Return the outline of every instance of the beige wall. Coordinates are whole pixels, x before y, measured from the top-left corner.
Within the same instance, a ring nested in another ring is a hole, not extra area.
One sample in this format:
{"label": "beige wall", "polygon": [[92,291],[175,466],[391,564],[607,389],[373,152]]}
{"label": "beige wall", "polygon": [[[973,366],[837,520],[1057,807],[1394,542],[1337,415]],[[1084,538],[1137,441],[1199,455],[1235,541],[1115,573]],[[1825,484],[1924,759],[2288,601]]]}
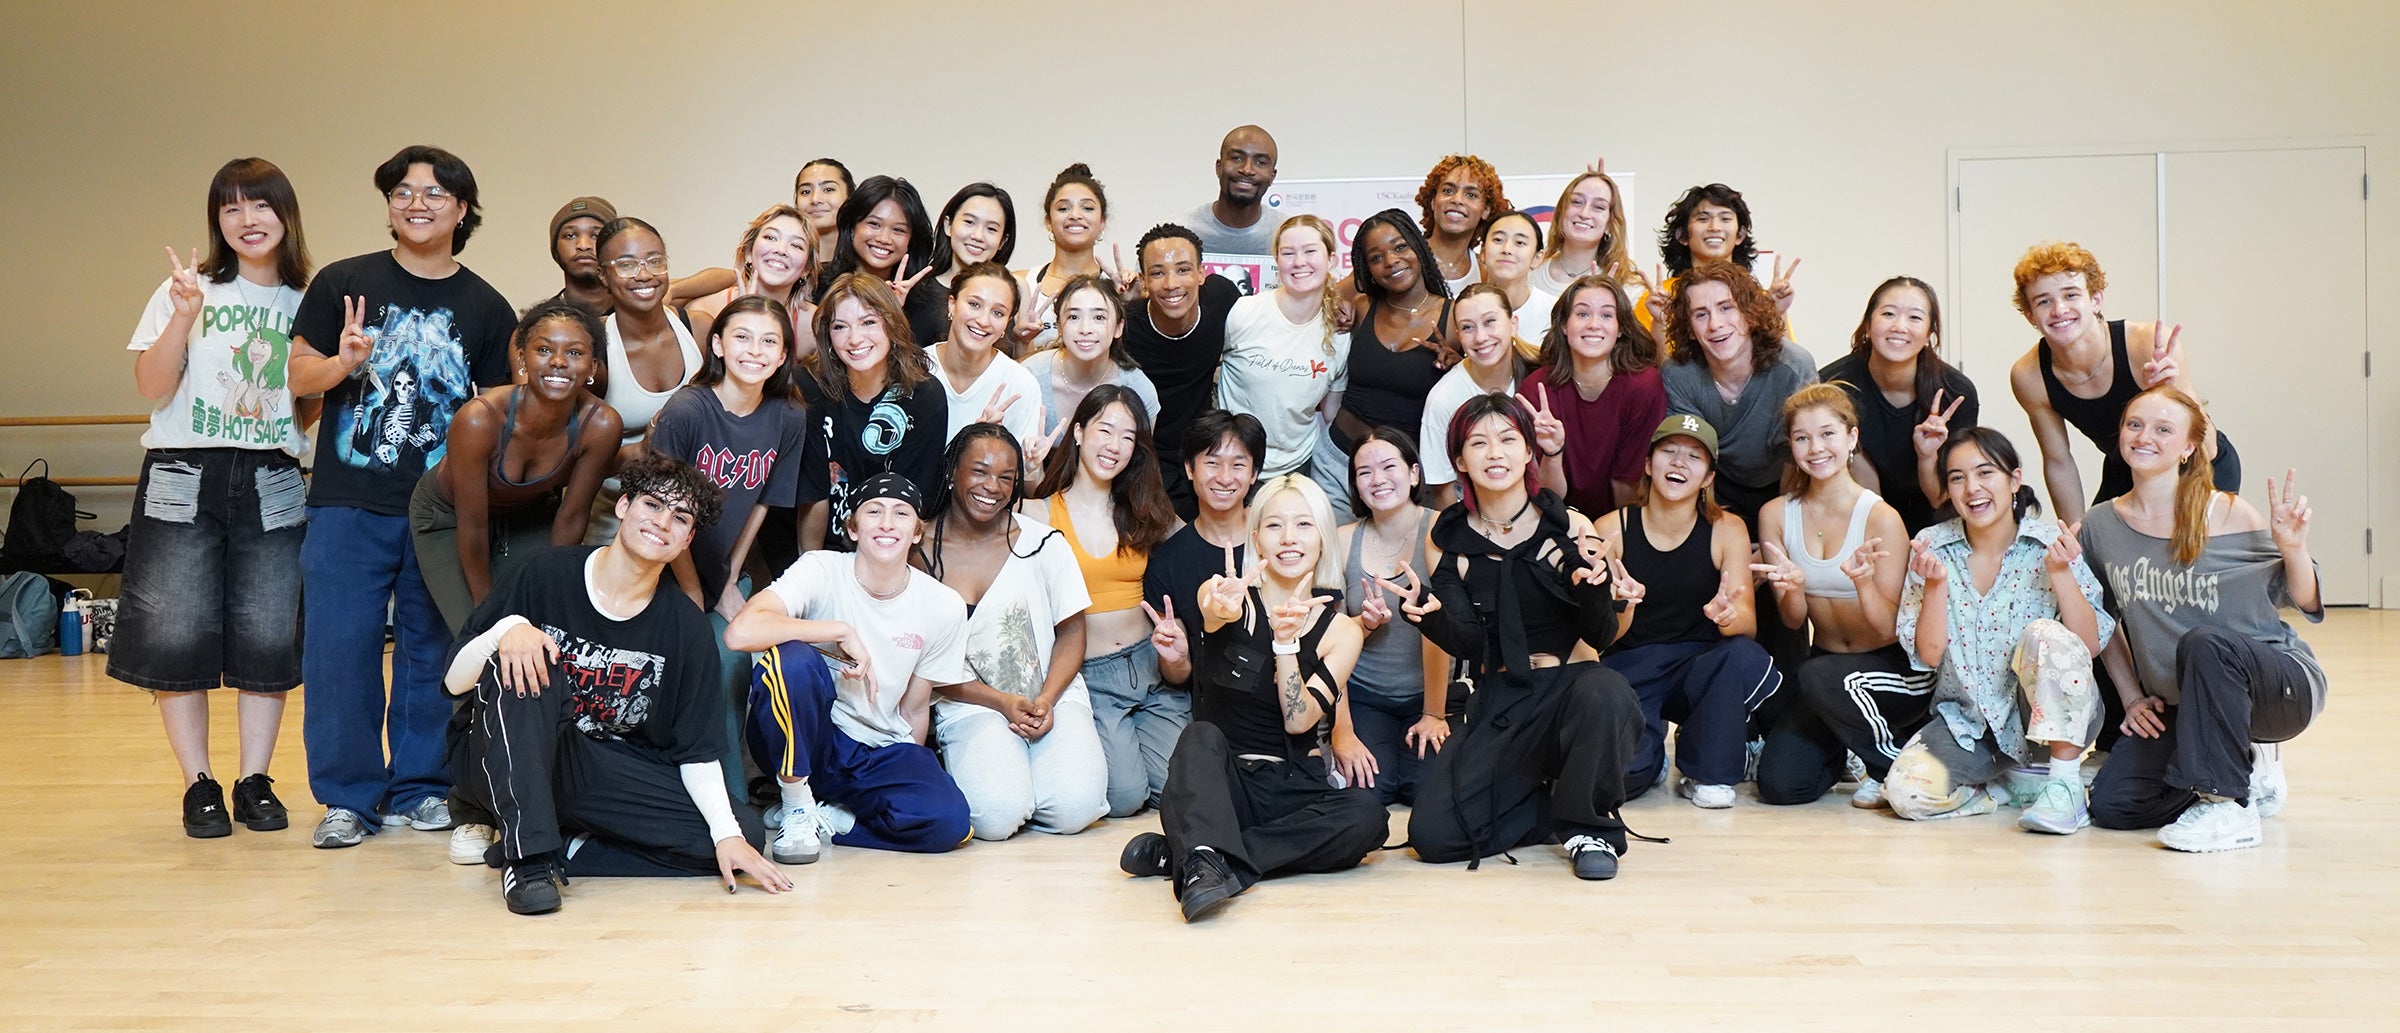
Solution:
{"label": "beige wall", "polygon": [[[282,164],[298,184],[320,262],[383,245],[371,166],[405,143],[434,142],[464,155],[481,179],[488,221],[462,258],[520,304],[555,287],[541,239],[547,215],[569,195],[598,192],[662,227],[682,269],[720,261],[744,218],[787,194],[796,163],[820,153],[911,177],[934,204],[969,178],[1000,181],[1029,213],[1058,166],[1086,159],[1112,188],[1117,241],[1208,196],[1211,149],[1226,126],[1255,120],[1278,134],[1285,177],[1408,174],[1463,146],[1510,170],[1566,171],[1602,154],[1643,183],[1639,257],[1662,204],[1689,182],[1730,181],[1750,196],[1765,244],[1804,258],[1795,330],[1812,343],[1843,340],[1870,285],[1901,270],[1944,282],[1946,154],[1953,148],[2366,137],[2370,170],[2400,129],[2400,82],[2387,41],[2400,37],[2400,5],[2383,2],[1902,4],[1721,2],[1697,22],[1685,6],[1494,0],[1389,0],[1368,4],[718,4],[700,18],[667,4],[413,3],[397,10],[350,4],[221,3],[108,8],[44,1],[14,5],[0,39],[9,146],[0,155],[0,209],[8,212],[5,291],[17,316],[0,345],[0,413],[136,411],[123,339],[165,269],[160,244],[200,244],[206,177],[225,158],[256,153]],[[74,472],[130,472],[136,453],[131,432],[0,432],[0,466],[48,451]],[[2369,212],[2371,306],[2400,284],[2393,207],[2378,198]],[[2216,393],[2239,389],[2240,349],[2266,342],[2222,342],[2198,367]],[[2400,452],[2394,389],[2373,393],[2375,468]],[[2400,477],[2380,473],[2376,512],[2400,513]],[[2287,279],[2267,275],[2261,303],[2290,303]],[[2305,268],[2301,256],[2258,256],[2262,271]],[[123,497],[96,489],[85,495],[117,520]],[[2370,312],[2371,344],[2388,355],[2396,342]],[[1045,257],[1035,231],[1019,260]]]}

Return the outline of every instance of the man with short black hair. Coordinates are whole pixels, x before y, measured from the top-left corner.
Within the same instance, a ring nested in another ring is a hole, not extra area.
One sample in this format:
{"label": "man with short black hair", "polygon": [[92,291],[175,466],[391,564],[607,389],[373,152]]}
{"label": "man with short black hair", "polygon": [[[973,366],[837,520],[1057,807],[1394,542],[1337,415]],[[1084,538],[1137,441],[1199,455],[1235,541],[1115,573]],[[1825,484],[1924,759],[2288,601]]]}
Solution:
{"label": "man with short black hair", "polygon": [[721,512],[722,493],[692,466],[648,452],[621,468],[617,532],[606,547],[560,547],[538,554],[503,582],[469,618],[444,679],[449,693],[470,697],[452,718],[449,757],[460,798],[498,817],[500,838],[492,850],[503,869],[503,895],[511,912],[534,915],[558,910],[566,877],[717,875],[730,893],[745,870],[772,894],[790,888],[790,882],[757,852],[763,834],[753,813],[735,811],[718,760],[726,751],[719,659],[710,622],[681,591],[661,591],[661,574]]}
{"label": "man with short black hair", "polygon": [[[304,735],[312,794],[328,808],[311,837],[319,849],[354,846],[379,827],[449,828],[443,730],[449,711],[439,685],[451,637],[419,573],[408,515],[409,500],[424,472],[442,458],[451,417],[478,389],[510,383],[508,348],[517,317],[503,296],[455,258],[482,220],[475,177],[461,158],[422,144],[404,148],[374,170],[374,184],[385,200],[395,247],[331,263],[309,285],[294,320],[288,382],[295,396],[325,396],[307,498],[265,499],[259,519],[270,529],[307,522],[302,548]],[[383,647],[388,612],[393,639],[390,689],[385,689]]]}
{"label": "man with short black hair", "polygon": [[1199,643],[1204,637],[1198,613],[1198,590],[1209,577],[1222,571],[1228,562],[1243,563],[1249,539],[1245,509],[1267,449],[1264,427],[1255,416],[1211,408],[1194,417],[1180,443],[1188,457],[1183,464],[1186,482],[1194,489],[1197,509],[1189,521],[1151,552],[1144,577],[1144,606],[1154,623],[1152,642],[1158,654],[1161,675],[1168,686],[1186,690],[1191,684]]}
{"label": "man with short black hair", "polygon": [[1179,444],[1195,413],[1212,405],[1216,378],[1224,357],[1226,317],[1243,294],[1230,280],[1207,272],[1201,261],[1202,241],[1191,229],[1171,223],[1158,225],[1143,235],[1137,246],[1143,302],[1128,313],[1121,341],[1153,383],[1161,403],[1152,423],[1163,483],[1179,515],[1190,520],[1197,511],[1191,484],[1183,467]]}
{"label": "man with short black hair", "polygon": [[1219,197],[1189,214],[1188,223],[1198,236],[1204,251],[1217,254],[1273,256],[1274,234],[1279,220],[1262,205],[1277,175],[1277,142],[1261,127],[1245,124],[1228,132],[1221,142],[1214,171],[1219,184]]}

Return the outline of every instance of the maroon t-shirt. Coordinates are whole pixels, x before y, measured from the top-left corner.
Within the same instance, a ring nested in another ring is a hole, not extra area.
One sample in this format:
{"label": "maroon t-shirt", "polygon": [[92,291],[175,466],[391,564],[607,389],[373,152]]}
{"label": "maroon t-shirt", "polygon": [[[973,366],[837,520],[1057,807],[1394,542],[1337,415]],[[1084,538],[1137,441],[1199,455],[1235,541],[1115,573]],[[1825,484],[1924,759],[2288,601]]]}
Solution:
{"label": "maroon t-shirt", "polygon": [[[1568,484],[1559,489],[1569,505],[1593,519],[1616,509],[1611,480],[1639,482],[1648,450],[1649,436],[1666,416],[1667,400],[1659,372],[1653,367],[1633,374],[1614,376],[1597,399],[1585,401],[1571,385],[1549,385],[1546,389],[1550,412],[1566,427],[1567,439],[1562,460]],[[1520,398],[1534,399],[1536,386],[1547,382],[1548,366],[1530,372],[1518,385]]]}

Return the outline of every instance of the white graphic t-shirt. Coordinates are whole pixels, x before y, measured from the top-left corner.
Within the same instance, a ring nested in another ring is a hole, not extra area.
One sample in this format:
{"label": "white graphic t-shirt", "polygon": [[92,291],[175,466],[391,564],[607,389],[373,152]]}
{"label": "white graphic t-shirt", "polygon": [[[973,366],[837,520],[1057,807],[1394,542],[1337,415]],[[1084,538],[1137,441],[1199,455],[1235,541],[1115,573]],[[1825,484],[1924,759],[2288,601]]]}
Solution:
{"label": "white graphic t-shirt", "polygon": [[964,683],[974,676],[965,661],[965,605],[957,593],[922,571],[911,569],[908,585],[893,599],[878,599],[868,593],[856,578],[856,554],[819,551],[803,554],[769,588],[782,603],[787,615],[798,619],[845,622],[865,640],[876,685],[872,688],[834,668],[837,696],[832,711],[833,724],[854,741],[871,748],[914,740],[914,732],[899,707],[912,677],[920,675],[936,686]]}
{"label": "white graphic t-shirt", "polygon": [[1254,414],[1264,426],[1269,446],[1261,480],[1296,470],[1308,463],[1315,440],[1316,409],[1329,393],[1345,389],[1350,339],[1347,333],[1335,334],[1328,350],[1321,318],[1294,324],[1284,316],[1273,293],[1244,297],[1234,304],[1226,320],[1226,344],[1217,387],[1217,406],[1228,411]]}
{"label": "white graphic t-shirt", "polygon": [[[174,393],[154,409],[140,444],[147,449],[226,447],[283,451],[298,457],[306,442],[297,424],[287,377],[291,330],[302,292],[289,286],[252,284],[237,276],[222,284],[201,278],[202,311],[189,332],[183,376]],[[149,301],[127,347],[139,353],[153,347],[173,317],[168,282],[162,282]]]}

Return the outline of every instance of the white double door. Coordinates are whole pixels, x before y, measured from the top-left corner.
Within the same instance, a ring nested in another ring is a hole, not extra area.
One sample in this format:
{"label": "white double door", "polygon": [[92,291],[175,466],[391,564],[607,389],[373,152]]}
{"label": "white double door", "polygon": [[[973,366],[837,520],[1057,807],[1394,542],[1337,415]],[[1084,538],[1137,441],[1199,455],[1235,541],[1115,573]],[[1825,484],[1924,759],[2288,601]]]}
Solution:
{"label": "white double door", "polygon": [[[2025,416],[2008,389],[2008,369],[2039,337],[2011,304],[2012,266],[2029,246],[2054,239],[2079,242],[2097,256],[2109,280],[2102,310],[2111,319],[2181,323],[2185,361],[2213,417],[2241,455],[2244,497],[2264,509],[2266,479],[2294,467],[2314,512],[2311,548],[2321,567],[2324,600],[2335,605],[2373,602],[2367,535],[2370,505],[2366,316],[2365,154],[2361,147],[2316,147],[1956,158],[1951,282],[1944,300],[1950,354],[1981,390],[1982,421],[2015,441],[2039,492],[2039,457]],[[2079,434],[2073,434],[2087,493],[2097,484],[2100,456]]]}

